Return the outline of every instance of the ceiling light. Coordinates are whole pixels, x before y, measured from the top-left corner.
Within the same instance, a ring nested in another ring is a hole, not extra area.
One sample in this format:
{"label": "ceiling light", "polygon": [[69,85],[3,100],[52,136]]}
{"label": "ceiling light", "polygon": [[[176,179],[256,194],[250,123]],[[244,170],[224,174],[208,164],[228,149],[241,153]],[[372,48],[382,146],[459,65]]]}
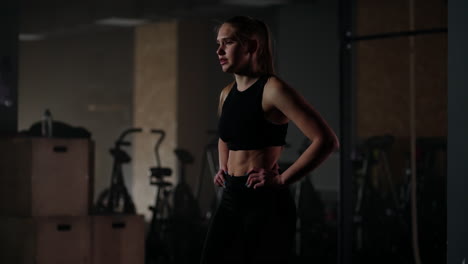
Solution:
{"label": "ceiling light", "polygon": [[18,39],[21,41],[37,41],[42,40],[46,37],[45,36],[44,34],[37,34],[25,33],[21,33],[18,35]]}
{"label": "ceiling light", "polygon": [[95,23],[99,25],[112,26],[127,27],[131,27],[141,25],[149,22],[149,20],[145,19],[126,18],[118,17],[112,17],[108,18],[102,19],[96,21]]}

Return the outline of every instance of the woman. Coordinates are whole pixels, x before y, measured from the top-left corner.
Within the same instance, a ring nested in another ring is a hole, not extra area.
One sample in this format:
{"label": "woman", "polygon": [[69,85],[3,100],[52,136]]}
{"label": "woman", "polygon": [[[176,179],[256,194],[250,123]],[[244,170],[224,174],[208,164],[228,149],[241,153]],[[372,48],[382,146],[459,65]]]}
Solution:
{"label": "woman", "polygon": [[[321,164],[339,145],[335,134],[315,110],[294,90],[274,74],[270,37],[268,27],[261,21],[250,17],[238,16],[225,21],[218,29],[217,40],[218,45],[217,54],[223,71],[234,75],[235,81],[223,89],[220,96],[219,110],[220,114],[219,125],[220,140],[218,144],[220,169],[214,179],[214,183],[225,188],[220,204],[212,219],[205,243],[201,263],[288,263],[292,253],[296,219],[295,206],[287,187]],[[312,143],[288,169],[280,174],[277,163],[284,145],[289,120],[293,122]]]}

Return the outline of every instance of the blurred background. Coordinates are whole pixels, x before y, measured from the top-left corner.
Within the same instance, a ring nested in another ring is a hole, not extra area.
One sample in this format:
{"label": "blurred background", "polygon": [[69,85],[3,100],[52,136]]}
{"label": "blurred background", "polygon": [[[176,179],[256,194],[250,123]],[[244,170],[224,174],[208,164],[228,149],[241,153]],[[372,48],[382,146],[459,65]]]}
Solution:
{"label": "blurred background", "polygon": [[[299,0],[197,0],[171,1],[123,0],[113,1],[9,1],[2,5],[2,34],[0,72],[1,133],[0,176],[1,218],[0,261],[6,263],[198,263],[204,235],[221,191],[211,184],[217,168],[217,105],[220,91],[233,78],[220,70],[216,53],[216,25],[233,15],[250,15],[264,20],[272,31],[277,74],[297,90],[318,110],[340,137],[341,148],[320,167],[290,187],[295,198],[298,214],[294,263],[444,263],[447,258],[447,228],[448,48],[448,0],[351,1]],[[280,165],[283,170],[295,161],[310,142],[291,123]]]}

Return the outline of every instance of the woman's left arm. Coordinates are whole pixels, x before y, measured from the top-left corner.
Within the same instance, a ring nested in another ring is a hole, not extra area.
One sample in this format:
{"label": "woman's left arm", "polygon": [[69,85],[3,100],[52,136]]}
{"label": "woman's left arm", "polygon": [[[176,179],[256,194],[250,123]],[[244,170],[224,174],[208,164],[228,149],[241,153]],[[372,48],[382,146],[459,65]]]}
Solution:
{"label": "woman's left arm", "polygon": [[279,176],[279,182],[283,185],[287,185],[296,181],[317,167],[328,158],[331,153],[339,148],[339,142],[336,135],[327,123],[313,107],[295,90],[282,81],[274,77],[268,82],[268,88],[265,86],[264,99],[268,103],[272,105],[281,112],[297,126],[301,131],[311,142],[309,146],[293,164]]}

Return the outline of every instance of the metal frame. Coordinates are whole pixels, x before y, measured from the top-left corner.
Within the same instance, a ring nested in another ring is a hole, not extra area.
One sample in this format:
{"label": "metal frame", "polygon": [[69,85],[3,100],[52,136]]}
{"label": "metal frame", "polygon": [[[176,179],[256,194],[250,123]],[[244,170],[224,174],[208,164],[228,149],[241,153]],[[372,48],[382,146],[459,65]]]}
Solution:
{"label": "metal frame", "polygon": [[338,242],[338,264],[352,263],[352,235],[353,215],[352,194],[352,150],[354,135],[354,108],[354,91],[352,78],[353,78],[352,70],[353,60],[352,46],[349,40],[354,27],[353,23],[354,1],[348,0],[339,0],[339,17],[340,59],[340,143],[341,147],[340,164],[340,194]]}
{"label": "metal frame", "polygon": [[354,22],[355,14],[355,1],[349,0],[339,0],[338,16],[339,20],[340,58],[340,131],[341,153],[340,159],[341,163],[340,170],[340,196],[338,242],[338,264],[352,264],[353,222],[352,185],[353,172],[352,159],[354,142],[356,138],[355,133],[355,91],[354,66],[355,56],[353,42],[379,39],[403,37],[431,34],[448,34],[448,28],[436,28],[420,30],[393,32],[378,34],[359,36],[352,36],[355,28]]}

